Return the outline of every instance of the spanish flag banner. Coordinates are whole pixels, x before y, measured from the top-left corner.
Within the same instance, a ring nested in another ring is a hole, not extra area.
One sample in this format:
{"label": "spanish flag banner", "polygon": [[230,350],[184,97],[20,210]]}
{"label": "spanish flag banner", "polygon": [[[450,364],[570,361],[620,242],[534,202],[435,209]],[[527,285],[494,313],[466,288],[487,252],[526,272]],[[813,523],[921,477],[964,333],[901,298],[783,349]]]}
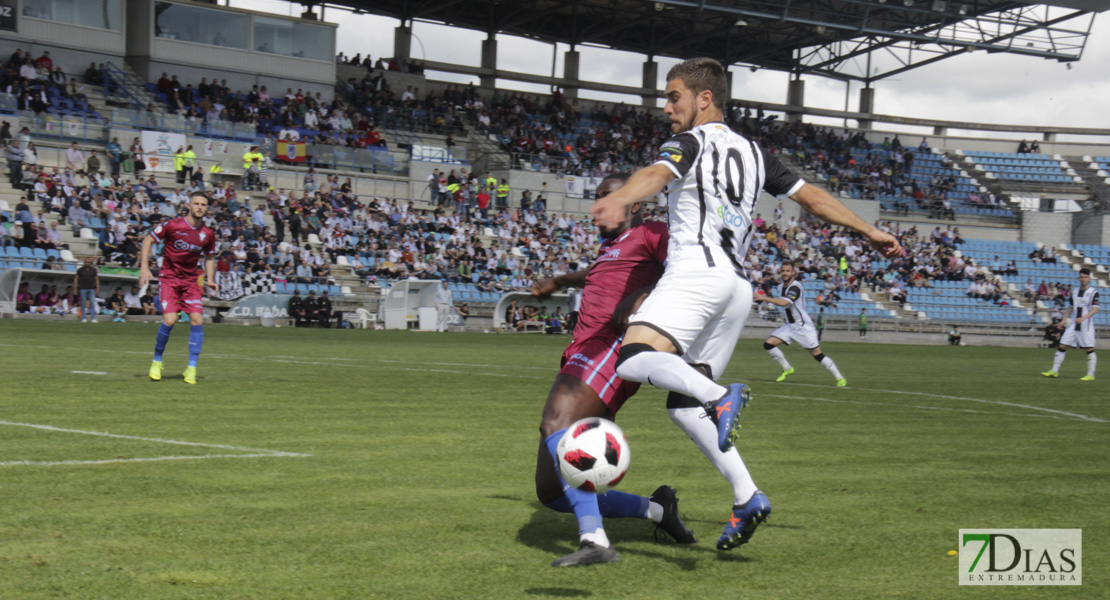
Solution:
{"label": "spanish flag banner", "polygon": [[304,162],[306,159],[306,150],[304,141],[277,141],[277,159],[287,162]]}

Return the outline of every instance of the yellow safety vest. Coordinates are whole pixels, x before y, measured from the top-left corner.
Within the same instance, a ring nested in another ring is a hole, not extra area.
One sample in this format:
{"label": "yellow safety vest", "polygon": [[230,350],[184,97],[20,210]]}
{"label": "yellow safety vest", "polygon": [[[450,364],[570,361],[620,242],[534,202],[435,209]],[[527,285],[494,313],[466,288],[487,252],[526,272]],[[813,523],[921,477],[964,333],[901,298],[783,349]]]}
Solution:
{"label": "yellow safety vest", "polygon": [[250,153],[252,152],[248,152],[243,155],[243,162],[244,160],[243,168],[246,169],[250,167],[252,163],[253,159],[258,159],[260,167],[265,156],[259,152]]}
{"label": "yellow safety vest", "polygon": [[174,171],[181,171],[184,167],[186,160],[184,153],[174,154]]}
{"label": "yellow safety vest", "polygon": [[487,189],[494,190],[497,186],[497,182],[496,178],[490,177],[485,181]]}
{"label": "yellow safety vest", "polygon": [[510,187],[507,185],[500,185],[497,189],[497,197],[501,198],[502,197],[507,197],[510,192]]}

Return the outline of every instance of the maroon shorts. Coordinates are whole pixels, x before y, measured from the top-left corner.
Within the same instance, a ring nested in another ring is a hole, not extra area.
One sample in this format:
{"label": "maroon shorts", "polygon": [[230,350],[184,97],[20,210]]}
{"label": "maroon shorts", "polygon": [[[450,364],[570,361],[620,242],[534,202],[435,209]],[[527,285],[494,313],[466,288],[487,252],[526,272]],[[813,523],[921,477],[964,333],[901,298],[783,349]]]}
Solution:
{"label": "maroon shorts", "polygon": [[203,308],[202,303],[202,290],[198,278],[191,279],[159,279],[159,295],[163,314],[182,312],[188,314],[201,313]]}
{"label": "maroon shorts", "polygon": [[634,395],[640,386],[638,382],[624,381],[616,375],[616,363],[620,349],[621,337],[596,336],[575,341],[564,351],[560,373],[575,377],[590,386],[608,408],[615,415],[627,399]]}

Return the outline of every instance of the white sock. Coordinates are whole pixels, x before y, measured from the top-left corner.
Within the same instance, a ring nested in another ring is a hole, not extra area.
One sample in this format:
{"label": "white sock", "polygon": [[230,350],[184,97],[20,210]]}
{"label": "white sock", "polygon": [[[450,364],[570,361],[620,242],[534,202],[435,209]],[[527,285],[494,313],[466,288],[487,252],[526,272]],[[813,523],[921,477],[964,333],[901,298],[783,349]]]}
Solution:
{"label": "white sock", "polygon": [[664,515],[664,508],[659,504],[655,502],[649,502],[649,507],[645,514],[645,517],[653,522],[657,523],[661,521]]}
{"label": "white sock", "polygon": [[699,372],[677,355],[656,351],[645,351],[634,355],[626,360],[617,367],[617,374],[623,379],[630,381],[645,382],[657,387],[692,397],[703,403],[715,401],[724,396],[728,389],[717,384]]}
{"label": "white sock", "polygon": [[589,541],[600,547],[608,548],[611,545],[603,528],[599,528],[590,533],[580,534],[580,541],[583,542]]}
{"label": "white sock", "polygon": [[1095,352],[1087,353],[1087,360],[1088,376],[1094,377],[1096,369],[1097,357]]}
{"label": "white sock", "polygon": [[789,371],[792,367],[782,351],[778,347],[774,347],[767,350],[768,354],[781,366],[783,371]]}
{"label": "white sock", "polygon": [[1052,371],[1057,372],[1059,371],[1062,364],[1066,355],[1065,351],[1060,351],[1058,350],[1055,354]]}
{"label": "white sock", "polygon": [[757,489],[749,472],[735,447],[730,448],[727,452],[721,452],[718,447],[718,433],[716,427],[702,408],[688,407],[689,408],[668,409],[668,413],[674,423],[688,435],[699,449],[732,486],[734,494],[734,506],[748,502]]}
{"label": "white sock", "polygon": [[826,356],[821,360],[821,365],[823,366],[833,374],[836,379],[843,379],[842,375],[832,359]]}

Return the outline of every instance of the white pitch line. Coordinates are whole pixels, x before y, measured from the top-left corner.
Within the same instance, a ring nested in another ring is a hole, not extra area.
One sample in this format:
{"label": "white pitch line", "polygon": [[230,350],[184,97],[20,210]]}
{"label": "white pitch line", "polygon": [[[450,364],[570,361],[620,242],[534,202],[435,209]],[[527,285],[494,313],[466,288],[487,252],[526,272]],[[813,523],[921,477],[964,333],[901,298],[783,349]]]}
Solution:
{"label": "white pitch line", "polygon": [[100,375],[108,375],[108,372],[98,371],[88,371],[74,370],[70,372],[73,374]]}
{"label": "white pitch line", "polygon": [[[1102,423],[1110,422],[1096,417],[1054,409],[1008,402],[947,395],[936,394],[921,392],[894,390],[886,390],[867,388],[849,387],[849,389],[872,392],[920,396],[945,399],[992,404],[1039,411],[1063,415],[1078,420]],[[788,385],[793,385],[815,387],[828,387],[815,384],[784,382]]]}
{"label": "white pitch line", "polygon": [[125,439],[176,445],[212,448],[272,456],[307,457],[312,455],[305,454],[227,445],[203,443],[117,434],[64,428],[47,425],[4,421],[0,420],[0,425],[24,427],[56,432],[73,433],[119,439]]}
{"label": "white pitch line", "polygon": [[0,466],[53,466],[76,465],[94,465],[118,463],[147,462],[154,462],[176,460],[194,460],[224,458],[260,458],[283,457],[302,457],[310,455],[280,452],[272,453],[234,454],[199,455],[195,456],[171,456],[123,459],[87,460],[41,461],[32,461],[28,460],[0,462]]}
{"label": "white pitch line", "polygon": [[899,404],[861,401],[842,399],[835,399],[816,397],[808,397],[767,394],[758,394],[759,397],[764,397],[807,400],[837,403],[846,403],[862,405],[883,406],[899,408],[910,408],[926,410],[960,412],[980,414],[1013,416],[1029,418],[1037,418],[1071,420],[1075,418],[1061,416],[1019,413],[1014,413],[957,408]]}

